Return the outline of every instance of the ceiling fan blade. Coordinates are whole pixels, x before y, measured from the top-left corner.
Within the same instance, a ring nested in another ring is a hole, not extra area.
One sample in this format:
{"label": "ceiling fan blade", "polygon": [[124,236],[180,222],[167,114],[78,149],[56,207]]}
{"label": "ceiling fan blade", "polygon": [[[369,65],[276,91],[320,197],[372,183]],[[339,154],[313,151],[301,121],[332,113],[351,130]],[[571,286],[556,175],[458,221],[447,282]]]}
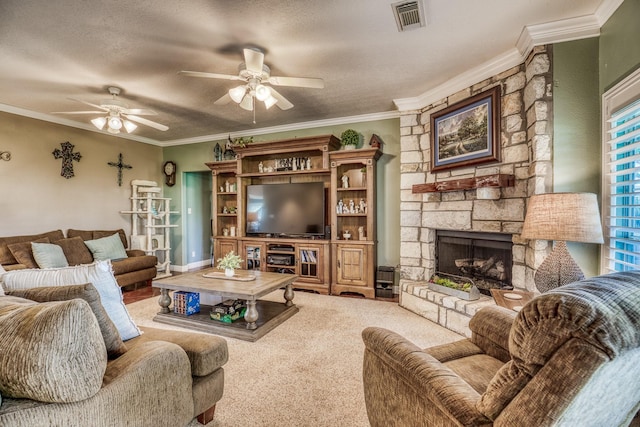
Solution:
{"label": "ceiling fan blade", "polygon": [[324,88],[324,80],[317,78],[291,77],[283,77],[271,76],[268,80],[268,82],[274,85],[283,86],[303,87],[308,88],[317,88],[321,89]]}
{"label": "ceiling fan blade", "polygon": [[95,104],[82,100],[74,98],[68,98],[68,99],[76,101],[99,109],[105,111],[109,111],[109,109],[104,107],[100,105]]}
{"label": "ceiling fan blade", "polygon": [[94,114],[102,114],[105,112],[103,111],[68,111],[66,112],[51,112],[51,114]]}
{"label": "ceiling fan blade", "polygon": [[275,89],[271,88],[271,93],[273,97],[277,99],[278,102],[276,104],[280,109],[285,110],[292,108],[294,105],[278,92]]}
{"label": "ceiling fan blade", "polygon": [[158,114],[154,111],[149,109],[139,109],[136,108],[132,109],[126,109],[122,112],[126,114],[143,115],[156,115]]}
{"label": "ceiling fan blade", "polygon": [[161,131],[165,131],[169,129],[169,127],[155,122],[150,120],[133,115],[127,115],[123,114],[123,116],[132,121],[151,127]]}
{"label": "ceiling fan blade", "polygon": [[231,98],[228,93],[227,93],[213,103],[215,104],[213,105],[224,105],[228,104],[231,100]]}
{"label": "ceiling fan blade", "polygon": [[264,54],[262,52],[252,49],[244,49],[244,56],[245,60],[246,70],[254,74],[261,75],[263,71],[264,58]]}
{"label": "ceiling fan blade", "polygon": [[233,75],[213,73],[193,71],[180,71],[177,73],[192,77],[210,78],[215,79],[238,80],[245,80],[236,75]]}

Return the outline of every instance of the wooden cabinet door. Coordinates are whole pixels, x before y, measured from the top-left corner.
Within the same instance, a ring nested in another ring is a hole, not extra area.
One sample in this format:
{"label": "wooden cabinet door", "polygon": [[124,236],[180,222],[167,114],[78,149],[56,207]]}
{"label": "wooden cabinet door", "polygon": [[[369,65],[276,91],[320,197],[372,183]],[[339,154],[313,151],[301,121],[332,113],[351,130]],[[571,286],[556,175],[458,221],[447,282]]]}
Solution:
{"label": "wooden cabinet door", "polygon": [[367,286],[367,270],[368,266],[367,257],[367,252],[364,246],[357,245],[339,244],[337,247],[337,261],[336,265],[337,271],[337,282],[340,284],[363,286]]}
{"label": "wooden cabinet door", "polygon": [[297,253],[297,275],[299,276],[299,280],[307,282],[322,283],[324,282],[324,270],[323,272],[324,263],[322,247],[319,245],[306,245],[296,245]]}
{"label": "wooden cabinet door", "polygon": [[225,239],[216,238],[214,245],[214,259],[217,264],[217,260],[222,258],[228,253],[232,251],[236,254],[238,254],[237,240]]}
{"label": "wooden cabinet door", "polygon": [[246,241],[242,243],[242,250],[240,254],[241,257],[244,261],[243,268],[247,270],[253,270],[266,271],[265,252],[265,244],[261,242]]}

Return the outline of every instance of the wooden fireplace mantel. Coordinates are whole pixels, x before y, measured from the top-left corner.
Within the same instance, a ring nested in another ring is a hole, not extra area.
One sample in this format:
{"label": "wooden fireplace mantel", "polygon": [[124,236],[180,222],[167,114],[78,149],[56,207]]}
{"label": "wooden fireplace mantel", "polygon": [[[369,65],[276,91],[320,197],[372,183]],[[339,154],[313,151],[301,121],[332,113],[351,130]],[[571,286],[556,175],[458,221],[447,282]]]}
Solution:
{"label": "wooden fireplace mantel", "polygon": [[488,187],[500,188],[505,187],[511,187],[515,185],[515,176],[510,174],[495,174],[478,177],[443,181],[439,182],[420,184],[416,184],[412,186],[412,193],[423,193],[444,192],[466,190]]}

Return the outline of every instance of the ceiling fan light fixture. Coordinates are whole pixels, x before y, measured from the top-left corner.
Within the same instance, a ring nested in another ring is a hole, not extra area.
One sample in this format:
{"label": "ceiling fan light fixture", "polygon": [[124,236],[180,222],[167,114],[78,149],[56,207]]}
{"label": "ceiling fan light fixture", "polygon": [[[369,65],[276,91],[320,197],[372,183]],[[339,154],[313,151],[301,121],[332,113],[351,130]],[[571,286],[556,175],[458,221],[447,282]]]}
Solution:
{"label": "ceiling fan light fixture", "polygon": [[268,95],[270,96],[266,99],[264,101],[266,109],[268,109],[277,103],[278,101],[276,98],[271,95]]}
{"label": "ceiling fan light fixture", "polygon": [[124,120],[123,123],[124,127],[128,133],[132,133],[137,127],[137,125],[132,122],[128,120]]}
{"label": "ceiling fan light fixture", "polygon": [[271,98],[271,91],[269,87],[261,84],[260,84],[256,86],[255,90],[255,94],[256,98],[260,101],[266,101],[270,96]]}
{"label": "ceiling fan light fixture", "polygon": [[122,128],[123,124],[121,119],[118,117],[113,116],[115,117],[110,117],[108,121],[108,126],[110,130],[118,130],[118,131]]}
{"label": "ceiling fan light fixture", "polygon": [[233,101],[239,104],[241,103],[243,99],[246,92],[246,86],[242,85],[231,89],[227,92]]}
{"label": "ceiling fan light fixture", "polygon": [[97,129],[102,130],[106,124],[107,123],[107,119],[104,117],[100,117],[98,118],[92,119],[91,122]]}
{"label": "ceiling fan light fixture", "polygon": [[252,95],[248,94],[242,100],[239,104],[240,107],[248,111],[252,111],[253,109],[254,103],[254,99]]}

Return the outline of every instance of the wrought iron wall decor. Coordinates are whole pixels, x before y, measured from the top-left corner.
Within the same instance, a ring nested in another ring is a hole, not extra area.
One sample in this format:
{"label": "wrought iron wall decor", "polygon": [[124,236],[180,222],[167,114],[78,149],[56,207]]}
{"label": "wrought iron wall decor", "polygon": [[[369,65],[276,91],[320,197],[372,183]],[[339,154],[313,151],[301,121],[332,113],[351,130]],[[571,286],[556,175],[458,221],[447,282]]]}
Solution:
{"label": "wrought iron wall decor", "polygon": [[118,160],[118,162],[108,162],[108,165],[113,167],[117,167],[118,171],[117,176],[118,186],[122,186],[122,170],[125,169],[132,169],[132,166],[124,163],[123,161],[123,157],[122,153],[119,153]]}
{"label": "wrought iron wall decor", "polygon": [[68,179],[74,176],[73,165],[74,160],[79,162],[82,156],[79,152],[73,153],[74,145],[68,142],[61,143],[62,150],[57,148],[52,152],[55,159],[62,159],[61,176]]}

